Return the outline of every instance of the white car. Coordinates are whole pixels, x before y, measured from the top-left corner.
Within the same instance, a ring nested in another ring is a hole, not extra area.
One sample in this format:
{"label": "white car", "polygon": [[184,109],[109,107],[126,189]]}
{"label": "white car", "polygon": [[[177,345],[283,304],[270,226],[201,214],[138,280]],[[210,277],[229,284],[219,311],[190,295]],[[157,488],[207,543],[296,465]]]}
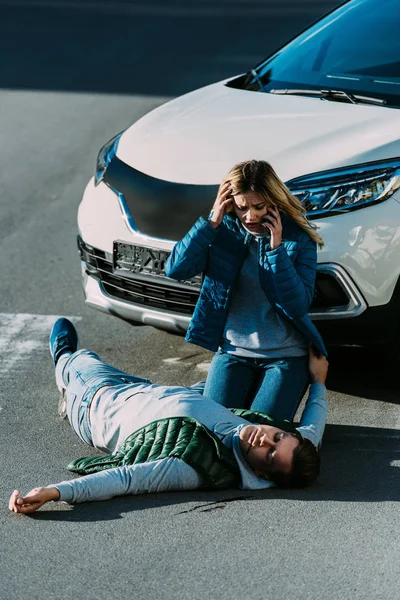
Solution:
{"label": "white car", "polygon": [[182,283],[164,277],[164,263],[175,241],[181,238],[201,214],[208,216],[220,182],[235,163],[249,158],[268,160],[295,195],[302,200],[326,244],[319,253],[315,297],[309,312],[328,344],[365,344],[385,342],[400,348],[400,124],[400,3],[396,0],[352,0],[331,13],[247,73],[201,88],[158,107],[106,144],[99,152],[95,176],[89,181],[79,207],[78,220],[84,291],[88,305],[118,317],[175,331],[185,332],[198,295],[201,277]]}

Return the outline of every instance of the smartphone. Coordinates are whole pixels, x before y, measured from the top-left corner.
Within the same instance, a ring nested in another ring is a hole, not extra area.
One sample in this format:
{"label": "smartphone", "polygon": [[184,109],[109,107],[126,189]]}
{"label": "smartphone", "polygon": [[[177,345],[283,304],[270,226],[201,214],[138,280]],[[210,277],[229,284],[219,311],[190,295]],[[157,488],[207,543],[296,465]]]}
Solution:
{"label": "smartphone", "polygon": [[268,227],[264,226],[265,223],[268,223],[267,219],[268,213],[267,211],[267,214],[262,217],[261,219],[261,223],[263,226],[266,236],[267,237],[271,235],[271,233]]}

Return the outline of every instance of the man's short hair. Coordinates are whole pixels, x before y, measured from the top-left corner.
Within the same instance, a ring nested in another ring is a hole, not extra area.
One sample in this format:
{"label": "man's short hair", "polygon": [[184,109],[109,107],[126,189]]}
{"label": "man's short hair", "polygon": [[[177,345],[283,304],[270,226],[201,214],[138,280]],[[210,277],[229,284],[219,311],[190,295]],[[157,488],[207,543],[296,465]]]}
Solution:
{"label": "man's short hair", "polygon": [[299,442],[293,452],[292,470],[288,473],[278,472],[268,473],[268,479],[274,482],[277,486],[285,488],[302,488],[307,486],[314,482],[320,471],[320,457],[318,451],[311,441],[297,434]]}

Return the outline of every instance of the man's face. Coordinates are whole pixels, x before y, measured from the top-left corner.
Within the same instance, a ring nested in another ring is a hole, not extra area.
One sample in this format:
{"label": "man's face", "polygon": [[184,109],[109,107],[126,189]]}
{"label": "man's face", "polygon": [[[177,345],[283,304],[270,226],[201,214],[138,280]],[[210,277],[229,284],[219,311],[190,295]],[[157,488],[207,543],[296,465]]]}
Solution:
{"label": "man's face", "polygon": [[243,455],[250,466],[256,474],[263,475],[274,472],[291,473],[293,464],[293,452],[299,443],[299,439],[292,434],[271,426],[265,425],[249,425],[242,428],[240,432],[240,446]]}

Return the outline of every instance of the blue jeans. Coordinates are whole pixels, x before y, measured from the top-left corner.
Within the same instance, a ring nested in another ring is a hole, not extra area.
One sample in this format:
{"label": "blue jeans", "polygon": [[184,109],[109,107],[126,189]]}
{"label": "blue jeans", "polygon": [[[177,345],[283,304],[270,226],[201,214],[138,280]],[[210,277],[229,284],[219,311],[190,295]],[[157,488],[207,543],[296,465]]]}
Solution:
{"label": "blue jeans", "polygon": [[278,419],[292,421],[309,382],[308,361],[308,354],[304,356],[275,359],[259,359],[238,357],[219,350],[213,357],[204,390],[204,395],[225,407],[236,408],[249,408],[266,413]]}
{"label": "blue jeans", "polygon": [[56,379],[59,390],[64,389],[67,406],[67,416],[73,429],[80,439],[89,445],[93,445],[90,423],[89,412],[90,404],[97,391],[104,386],[112,386],[129,383],[151,383],[150,380],[130,375],[103,362],[95,353],[88,350],[80,350],[74,353],[62,355],[56,365]]}

